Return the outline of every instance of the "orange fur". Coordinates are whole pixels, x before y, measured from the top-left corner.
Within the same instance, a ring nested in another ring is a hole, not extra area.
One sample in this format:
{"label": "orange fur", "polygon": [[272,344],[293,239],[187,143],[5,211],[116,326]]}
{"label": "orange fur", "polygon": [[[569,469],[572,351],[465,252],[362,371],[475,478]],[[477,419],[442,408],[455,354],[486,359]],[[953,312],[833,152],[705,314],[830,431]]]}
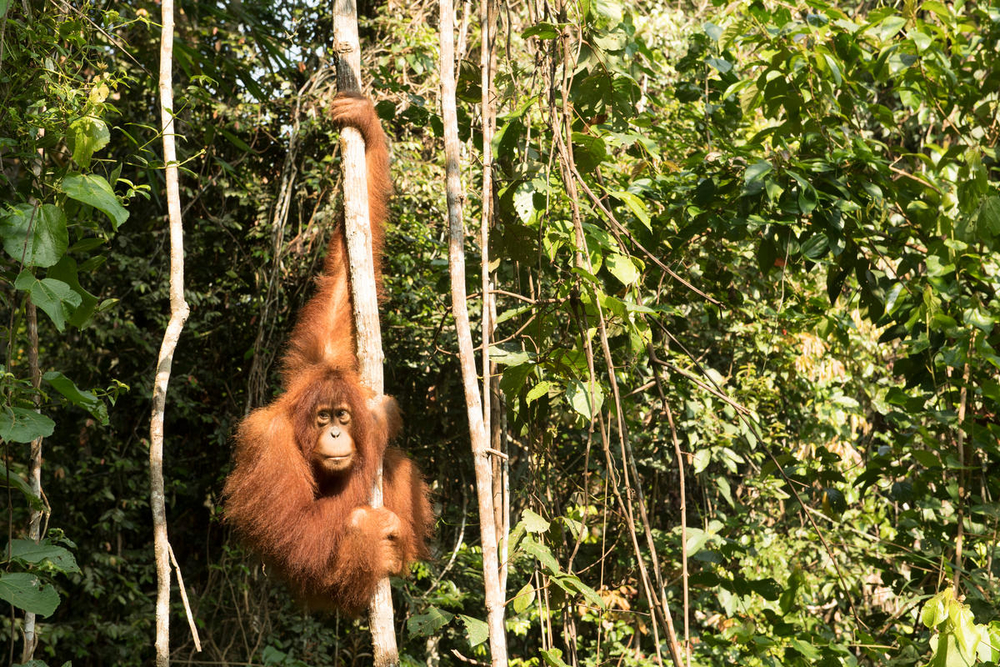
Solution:
{"label": "orange fur", "polygon": [[[426,487],[415,464],[400,450],[386,446],[402,427],[396,401],[386,396],[376,408],[368,408],[369,393],[360,383],[357,373],[354,327],[345,243],[341,229],[331,239],[322,274],[318,277],[316,293],[302,309],[283,360],[283,384],[286,391],[270,405],[253,411],[239,426],[234,455],[235,465],[225,484],[226,516],[242,539],[289,582],[295,594],[313,608],[337,608],[356,616],[365,610],[379,578],[402,571],[408,563],[428,555],[426,543],[433,520]],[[341,93],[334,101],[331,118],[340,125],[357,127],[365,140],[373,255],[379,289],[384,224],[391,187],[385,136],[369,99]],[[334,477],[318,475],[309,460],[316,438],[315,409],[320,405],[349,405],[352,416],[351,428],[358,456],[348,474]],[[376,510],[367,505],[377,465],[384,456],[383,492],[386,507]]]}

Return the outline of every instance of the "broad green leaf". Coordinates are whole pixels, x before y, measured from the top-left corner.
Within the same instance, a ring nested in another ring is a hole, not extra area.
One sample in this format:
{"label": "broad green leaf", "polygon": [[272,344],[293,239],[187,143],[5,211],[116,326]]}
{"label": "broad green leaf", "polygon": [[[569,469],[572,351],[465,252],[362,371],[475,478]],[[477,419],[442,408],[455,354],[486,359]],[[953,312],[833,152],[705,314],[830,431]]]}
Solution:
{"label": "broad green leaf", "polygon": [[116,231],[129,217],[129,213],[120,203],[112,188],[103,177],[93,174],[77,174],[65,176],[60,188],[71,198],[90,205],[106,214],[111,220]]}
{"label": "broad green leaf", "polygon": [[590,7],[593,13],[606,19],[613,25],[621,21],[623,13],[622,5],[616,0],[591,0]]}
{"label": "broad green leaf", "polygon": [[554,574],[559,574],[561,570],[557,561],[548,547],[542,544],[529,535],[524,538],[521,542],[521,549],[527,554],[533,557],[544,567]]}
{"label": "broad green leaf", "polygon": [[66,320],[82,302],[80,295],[75,292],[64,282],[50,278],[39,280],[34,277],[29,270],[25,270],[16,278],[15,287],[19,290],[28,292],[32,302],[46,313],[60,332],[64,330]]}
{"label": "broad green leaf", "polygon": [[772,170],[772,166],[767,160],[761,160],[747,167],[744,176],[745,183],[748,185],[752,182],[758,180],[768,173]]}
{"label": "broad green leaf", "polygon": [[573,589],[582,594],[589,604],[599,609],[604,609],[606,605],[604,601],[594,589],[587,585],[575,575],[568,574],[559,577],[563,585]]}
{"label": "broad green leaf", "polygon": [[535,591],[533,586],[529,583],[520,589],[513,599],[513,606],[515,613],[520,614],[524,613],[533,602],[535,598]]}
{"label": "broad green leaf", "polygon": [[76,293],[81,297],[81,304],[73,310],[67,321],[74,327],[81,328],[89,322],[98,305],[98,299],[80,285],[76,261],[68,254],[47,271],[46,277],[66,283]]}
{"label": "broad green leaf", "polygon": [[549,529],[550,523],[538,514],[529,509],[525,509],[521,518],[521,523],[524,524],[525,530],[530,533],[544,533]]}
{"label": "broad green leaf", "polygon": [[979,307],[967,309],[963,312],[963,322],[968,325],[974,326],[987,334],[991,332],[996,321],[994,317],[990,315],[990,311]]}
{"label": "broad green leaf", "polygon": [[596,383],[592,384],[593,392],[593,406],[591,403],[591,394],[589,390],[590,384],[585,384],[577,380],[571,380],[567,386],[566,393],[567,399],[574,410],[588,420],[593,419],[600,410],[603,404],[604,396],[600,385]]}
{"label": "broad green leaf", "polygon": [[695,454],[693,458],[693,469],[696,474],[705,470],[711,461],[711,451],[708,449],[699,449]]}
{"label": "broad green leaf", "polygon": [[410,635],[420,637],[431,636],[435,634],[445,625],[453,619],[454,615],[448,612],[433,606],[425,613],[420,615],[410,617],[407,621],[407,629]]}
{"label": "broad green leaf", "polygon": [[[40,497],[38,497],[28,484],[20,475],[8,470],[4,464],[0,461],[0,487],[6,487],[9,478],[11,488],[16,488],[24,495],[33,509],[42,510],[45,506]],[[2,428],[2,417],[0,417],[0,428]]]}
{"label": "broad green leaf", "polygon": [[687,532],[688,534],[686,545],[686,549],[689,557],[692,557],[700,551],[707,543],[711,536],[709,532],[701,529],[689,527]]}
{"label": "broad green leaf", "polygon": [[508,366],[515,366],[530,363],[533,359],[533,355],[529,352],[501,347],[496,345],[490,347],[490,361]]}
{"label": "broad green leaf", "polygon": [[649,214],[645,204],[641,198],[632,192],[617,190],[611,190],[608,194],[621,200],[644,226],[649,230],[652,231],[651,223]]}
{"label": "broad green leaf", "polygon": [[640,274],[630,258],[619,254],[610,254],[605,260],[607,269],[625,286],[630,286],[636,284],[640,276]]}
{"label": "broad green leaf", "polygon": [[927,627],[933,629],[948,618],[948,608],[947,604],[952,598],[953,593],[951,589],[945,589],[945,590],[930,598],[925,604],[921,612],[921,621]]}
{"label": "broad green leaf", "polygon": [[723,58],[710,57],[705,59],[706,63],[721,73],[725,74],[732,70],[733,64]]}
{"label": "broad green leaf", "polygon": [[73,159],[81,168],[88,169],[93,154],[106,146],[110,140],[110,133],[108,127],[101,119],[87,116],[80,118],[70,124],[70,131],[67,138],[72,154]]}
{"label": "broad green leaf", "polygon": [[64,573],[80,573],[79,568],[72,553],[63,547],[50,544],[46,541],[36,544],[33,540],[21,539],[14,539],[11,543],[11,557],[27,563],[36,564],[44,560],[49,562],[53,568]]}
{"label": "broad green leaf", "polygon": [[37,207],[21,203],[0,217],[0,235],[3,239],[5,251],[17,262],[23,261],[24,266],[50,267],[56,264],[65,253],[69,245],[65,214],[61,208],[48,204]]}
{"label": "broad green leaf", "polygon": [[71,380],[61,373],[56,371],[49,371],[42,378],[73,404],[86,410],[103,425],[108,425],[109,421],[107,408],[103,401],[91,392],[79,389]]}
{"label": "broad green leaf", "polygon": [[528,224],[534,220],[536,211],[534,204],[534,199],[536,192],[535,188],[531,182],[523,182],[516,187],[513,197],[513,202],[514,208],[523,223]]}
{"label": "broad green leaf", "polygon": [[538,37],[541,39],[554,39],[558,37],[560,32],[559,27],[555,24],[544,22],[540,22],[522,31],[522,38],[526,39],[530,37]]}
{"label": "broad green leaf", "polygon": [[1000,235],[1000,197],[996,196],[989,196],[981,204],[977,220],[977,233],[980,240],[988,242]]}
{"label": "broad green leaf", "polygon": [[520,365],[510,366],[504,369],[500,382],[500,387],[509,400],[516,401],[516,398],[520,393],[528,377],[534,369],[535,365],[530,363]]}
{"label": "broad green leaf", "polygon": [[0,438],[6,441],[13,442],[28,443],[40,437],[47,437],[52,435],[55,423],[49,418],[31,409],[18,407],[2,407],[0,411]]}
{"label": "broad green leaf", "polygon": [[460,614],[459,617],[463,622],[466,628],[466,636],[471,647],[474,647],[486,641],[489,636],[489,632],[487,623],[481,620]]}
{"label": "broad green leaf", "polygon": [[572,134],[573,148],[573,156],[580,171],[586,173],[592,171],[607,159],[607,150],[605,142],[600,136],[575,132]]}
{"label": "broad green leaf", "polygon": [[50,616],[58,607],[60,600],[59,595],[51,585],[43,584],[35,575],[27,573],[13,573],[5,572],[0,574],[0,598],[20,609],[45,617]]}
{"label": "broad green leaf", "polygon": [[562,658],[562,651],[563,650],[556,648],[542,650],[540,651],[545,665],[548,667],[570,667]]}
{"label": "broad green leaf", "polygon": [[525,397],[525,401],[529,405],[542,396],[547,394],[551,386],[553,386],[551,382],[547,381],[541,381],[529,390]]}
{"label": "broad green leaf", "polygon": [[822,655],[813,645],[806,642],[795,637],[789,638],[790,645],[804,657],[811,662],[818,661],[821,659]]}

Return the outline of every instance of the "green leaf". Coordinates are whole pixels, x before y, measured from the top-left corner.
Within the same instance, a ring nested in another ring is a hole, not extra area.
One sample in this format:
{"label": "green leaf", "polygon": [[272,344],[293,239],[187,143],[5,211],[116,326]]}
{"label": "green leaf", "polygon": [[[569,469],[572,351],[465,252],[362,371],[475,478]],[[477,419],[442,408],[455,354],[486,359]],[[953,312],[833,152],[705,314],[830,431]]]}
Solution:
{"label": "green leaf", "polygon": [[604,609],[606,605],[604,601],[594,589],[584,583],[575,575],[568,574],[559,577],[561,584],[566,587],[574,589],[583,595],[589,604],[599,609]]}
{"label": "green leaf", "polygon": [[553,649],[541,650],[540,652],[542,656],[544,663],[547,667],[570,667],[562,658],[562,650],[557,648],[551,648]]}
{"label": "green leaf", "polygon": [[524,613],[530,606],[533,602],[535,598],[535,591],[532,585],[528,583],[520,589],[513,599],[513,606],[515,613],[520,614]]}
{"label": "green leaf", "polygon": [[552,574],[560,574],[561,570],[557,561],[548,547],[542,544],[529,535],[524,538],[521,543],[521,549],[527,554],[533,557],[545,568]]}
{"label": "green leaf", "polygon": [[647,209],[642,199],[633,193],[627,191],[611,190],[610,195],[621,200],[644,226],[650,231],[652,231],[650,217]]}
{"label": "green leaf", "polygon": [[775,262],[778,258],[778,251],[773,241],[768,235],[761,239],[757,253],[757,262],[759,271],[765,275],[775,266]]}
{"label": "green leaf", "polygon": [[66,283],[76,293],[81,297],[81,304],[73,310],[67,321],[76,328],[81,328],[90,320],[98,305],[98,299],[80,285],[76,261],[68,254],[63,256],[61,260],[47,271],[46,277]]}
{"label": "green leaf", "polygon": [[611,254],[605,258],[606,267],[623,285],[628,286],[634,285],[638,282],[640,275],[634,264],[630,258],[619,254]]}
{"label": "green leaf", "polygon": [[61,373],[56,371],[49,371],[42,378],[73,404],[86,410],[103,425],[108,425],[109,421],[107,408],[103,401],[89,391],[80,390],[71,380]]}
{"label": "green leaf", "polygon": [[590,5],[592,13],[608,20],[613,24],[617,24],[622,19],[623,11],[621,4],[615,0],[591,0]]}
{"label": "green leaf", "polygon": [[705,59],[705,63],[709,65],[721,73],[725,74],[732,70],[733,64],[723,58],[710,57]]}
{"label": "green leaf", "polygon": [[519,184],[515,189],[512,201],[516,212],[523,223],[528,224],[534,221],[536,210],[534,203],[534,198],[536,193],[536,189],[531,181],[526,181]]}
{"label": "green leaf", "polygon": [[933,629],[948,618],[947,602],[951,600],[952,592],[950,588],[945,590],[930,598],[925,604],[921,614],[921,621],[927,627]]}
{"label": "green leaf", "polygon": [[549,529],[550,523],[538,514],[529,509],[525,509],[522,514],[521,518],[521,522],[524,526],[525,530],[530,533],[544,533]]}
{"label": "green leaf", "polygon": [[93,174],[77,174],[66,176],[62,182],[61,188],[70,198],[92,206],[106,214],[112,222],[115,232],[128,219],[129,213],[120,203],[112,188],[103,177]]}
{"label": "green leaf", "polygon": [[589,420],[593,419],[602,407],[604,398],[603,391],[600,385],[596,383],[593,384],[593,405],[591,405],[591,396],[588,386],[578,380],[571,380],[566,389],[566,396],[571,406],[574,410],[585,418]]}
{"label": "green leaf", "polygon": [[530,37],[538,37],[541,39],[554,39],[558,37],[560,32],[559,27],[555,24],[544,22],[540,22],[522,31],[522,38],[526,39]]}
{"label": "green leaf", "polygon": [[996,196],[990,196],[984,199],[980,206],[976,228],[979,239],[985,242],[990,241],[1000,235],[1000,197]]}
{"label": "green leaf", "polygon": [[65,253],[68,247],[68,234],[65,214],[61,208],[48,204],[36,207],[26,204],[19,204],[0,218],[0,235],[3,239],[5,251],[17,262],[23,261],[24,266],[50,267],[56,264]]}
{"label": "green leaf", "polygon": [[55,423],[49,418],[31,409],[18,407],[5,407],[0,410],[0,438],[6,441],[13,442],[28,443],[40,437],[47,437],[52,435]]}
{"label": "green leaf", "polygon": [[470,647],[474,647],[486,641],[489,636],[489,632],[487,623],[481,620],[460,614],[459,617],[463,622],[466,628],[466,634]]}
{"label": "green leaf", "polygon": [[51,585],[43,584],[35,575],[27,573],[6,573],[0,573],[0,598],[20,609],[45,617],[50,616],[58,606],[60,601],[59,595]]}
{"label": "green leaf", "polygon": [[66,320],[82,302],[80,295],[75,292],[64,282],[50,278],[39,280],[34,277],[29,270],[24,270],[15,281],[15,287],[19,290],[28,292],[32,302],[46,313],[60,332],[64,330]]}
{"label": "green leaf", "polygon": [[790,645],[806,659],[811,662],[819,661],[822,655],[813,645],[805,642],[797,638],[793,637],[789,639]]}
{"label": "green leaf", "polygon": [[573,156],[580,171],[586,173],[593,171],[607,158],[607,149],[604,140],[600,137],[593,135],[574,132],[572,136],[573,146]]}
{"label": "green leaf", "polygon": [[[16,488],[24,495],[33,509],[42,510],[45,506],[40,497],[38,497],[28,484],[21,476],[13,472],[9,472],[4,464],[0,461],[0,487],[6,487],[9,478],[11,488]],[[2,424],[2,417],[0,417],[0,424]]]}
{"label": "green leaf", "polygon": [[20,539],[14,539],[11,543],[11,558],[27,563],[36,564],[47,560],[55,570],[65,573],[81,573],[72,553],[64,547],[53,545],[44,540],[40,543],[36,543],[32,540]]}
{"label": "green leaf", "polygon": [[407,621],[407,629],[410,635],[418,637],[430,636],[436,634],[440,629],[454,618],[454,614],[448,612],[433,606],[424,614],[410,617]]}
{"label": "green leaf", "polygon": [[547,394],[549,390],[553,385],[550,381],[541,381],[528,391],[525,397],[525,400],[528,405],[535,401],[542,396]]}
{"label": "green leaf", "polygon": [[696,474],[705,470],[711,461],[711,451],[708,449],[700,449],[695,454],[693,458],[693,469]]}
{"label": "green leaf", "polygon": [[72,158],[81,168],[88,169],[93,154],[106,146],[110,140],[110,133],[106,124],[100,119],[88,116],[80,118],[70,124],[69,133],[67,137],[69,146],[72,151]]}
{"label": "green leaf", "polygon": [[745,182],[748,186],[752,182],[760,179],[772,170],[771,164],[765,160],[761,160],[748,167],[747,168],[744,175]]}

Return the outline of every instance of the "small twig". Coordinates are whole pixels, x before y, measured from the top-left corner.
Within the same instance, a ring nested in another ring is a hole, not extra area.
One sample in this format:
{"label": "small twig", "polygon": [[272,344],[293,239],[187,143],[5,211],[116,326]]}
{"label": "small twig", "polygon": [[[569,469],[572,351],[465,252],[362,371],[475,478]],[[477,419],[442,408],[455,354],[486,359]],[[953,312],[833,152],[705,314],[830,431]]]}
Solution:
{"label": "small twig", "polygon": [[177,579],[180,594],[194,643],[196,652],[200,652],[202,650],[200,638],[189,602],[180,567],[171,546],[168,541],[168,551],[170,560],[174,567]]}

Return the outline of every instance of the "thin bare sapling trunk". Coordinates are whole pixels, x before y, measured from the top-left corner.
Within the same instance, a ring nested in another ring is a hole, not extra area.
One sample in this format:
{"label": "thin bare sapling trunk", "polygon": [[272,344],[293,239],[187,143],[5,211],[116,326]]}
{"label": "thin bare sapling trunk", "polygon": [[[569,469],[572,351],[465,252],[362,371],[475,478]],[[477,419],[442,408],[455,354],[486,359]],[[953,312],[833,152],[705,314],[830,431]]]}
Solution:
{"label": "thin bare sapling trunk", "polygon": [[[32,387],[38,392],[41,385],[41,376],[38,355],[39,345],[37,323],[37,307],[28,299],[27,306],[27,325],[29,342],[28,355]],[[42,497],[41,481],[42,451],[43,437],[38,437],[30,443],[28,482],[33,493],[38,498]],[[24,621],[24,640],[21,663],[31,662],[37,644],[36,621],[36,614],[32,612],[25,612]],[[43,510],[32,507],[29,516],[28,539],[39,542],[42,535],[41,528],[43,516]],[[40,412],[40,394],[35,393],[34,399],[36,412]]]}
{"label": "thin bare sapling trunk", "polygon": [[[342,161],[344,172],[344,228],[348,255],[357,339],[357,350],[362,382],[379,398],[383,392],[383,359],[370,230],[366,163],[364,140],[355,128],[345,127],[341,134]],[[360,47],[357,29],[357,12],[354,0],[334,0],[334,41],[337,54],[338,89],[342,91],[360,91]],[[380,667],[398,665],[399,660],[393,621],[393,610],[389,580],[386,576],[377,585],[369,610],[375,666]],[[382,507],[382,468],[380,463],[371,494],[371,507]]]}
{"label": "thin bare sapling trunk", "polygon": [[452,303],[455,320],[477,483],[485,592],[492,667],[504,667],[508,664],[504,624],[504,601],[500,586],[497,537],[492,495],[492,471],[488,453],[489,441],[484,421],[466,299],[466,284],[462,201],[463,195],[460,171],[460,152],[455,95],[454,9],[452,0],[440,0],[441,102],[445,141],[446,179],[449,231],[449,263],[451,279]]}
{"label": "thin bare sapling trunk", "polygon": [[169,663],[169,620],[170,574],[169,548],[166,518],[163,470],[164,411],[174,352],[189,311],[183,292],[184,267],[183,236],[174,132],[172,82],[173,0],[162,0],[161,9],[162,22],[159,79],[160,104],[170,239],[170,302],[171,314],[160,348],[155,378],[150,429],[150,471],[151,505],[154,528],[154,550],[157,576],[156,623],[155,647],[157,667],[167,667]]}

